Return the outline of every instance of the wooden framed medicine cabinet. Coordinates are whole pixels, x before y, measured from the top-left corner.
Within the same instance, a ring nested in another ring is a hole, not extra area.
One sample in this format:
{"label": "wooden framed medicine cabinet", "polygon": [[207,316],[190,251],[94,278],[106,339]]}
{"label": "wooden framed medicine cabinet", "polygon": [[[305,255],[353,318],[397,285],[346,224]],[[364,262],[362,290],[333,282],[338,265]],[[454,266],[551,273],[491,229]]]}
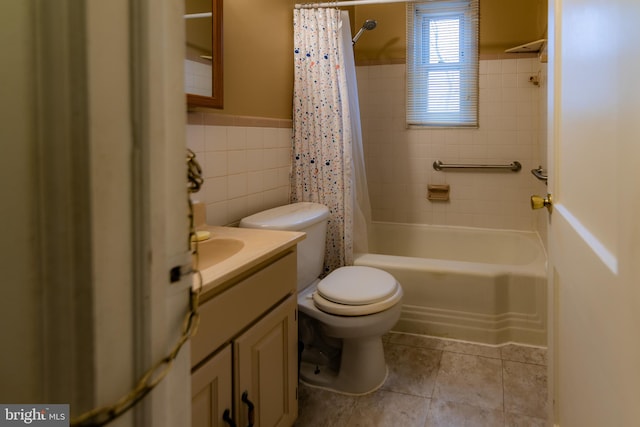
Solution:
{"label": "wooden framed medicine cabinet", "polygon": [[223,44],[222,40],[223,34],[223,0],[185,0],[186,55],[185,62],[185,86],[187,94],[187,107],[223,108]]}

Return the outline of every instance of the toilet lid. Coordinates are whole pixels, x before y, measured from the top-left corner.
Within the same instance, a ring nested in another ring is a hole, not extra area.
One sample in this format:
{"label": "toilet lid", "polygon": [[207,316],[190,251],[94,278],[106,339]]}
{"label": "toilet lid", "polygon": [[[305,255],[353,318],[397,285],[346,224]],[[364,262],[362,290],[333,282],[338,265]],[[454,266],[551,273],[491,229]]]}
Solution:
{"label": "toilet lid", "polygon": [[390,274],[382,270],[370,267],[360,266],[351,266],[347,267],[342,267],[335,270],[317,284],[317,293],[325,299],[335,303],[347,305],[365,305],[374,304],[385,300],[392,296],[397,292],[398,284],[394,277]]}
{"label": "toilet lid", "polygon": [[398,284],[394,293],[389,298],[372,304],[360,305],[352,305],[336,303],[322,297],[317,291],[312,294],[314,305],[320,310],[330,314],[342,316],[363,316],[375,314],[389,309],[400,302],[403,295],[402,289]]}

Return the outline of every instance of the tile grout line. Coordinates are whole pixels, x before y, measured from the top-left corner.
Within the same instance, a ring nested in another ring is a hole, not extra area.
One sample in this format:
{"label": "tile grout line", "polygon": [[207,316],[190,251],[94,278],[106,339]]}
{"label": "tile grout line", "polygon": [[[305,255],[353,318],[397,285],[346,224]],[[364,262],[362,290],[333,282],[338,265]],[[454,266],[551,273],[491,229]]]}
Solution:
{"label": "tile grout line", "polygon": [[[438,362],[438,368],[435,377],[432,390],[431,391],[430,398],[431,402],[432,402],[434,398],[434,394],[436,387],[438,383],[438,378],[440,374],[442,367],[442,361],[444,354],[445,350],[441,349],[439,350],[435,350],[440,352],[440,356]],[[431,408],[431,404],[430,402],[430,406]]]}

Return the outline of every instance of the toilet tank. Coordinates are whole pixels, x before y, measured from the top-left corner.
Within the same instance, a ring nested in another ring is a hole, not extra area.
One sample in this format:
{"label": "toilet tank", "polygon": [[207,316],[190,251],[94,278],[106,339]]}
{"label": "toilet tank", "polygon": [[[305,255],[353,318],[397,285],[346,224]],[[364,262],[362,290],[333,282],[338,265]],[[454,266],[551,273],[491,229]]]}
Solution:
{"label": "toilet tank", "polygon": [[324,259],[327,224],[329,213],[328,208],[321,204],[309,202],[299,202],[274,208],[260,212],[242,219],[239,226],[243,228],[252,228],[272,230],[300,231],[306,233],[306,238],[297,245],[297,280],[298,292],[310,285],[322,272]]}

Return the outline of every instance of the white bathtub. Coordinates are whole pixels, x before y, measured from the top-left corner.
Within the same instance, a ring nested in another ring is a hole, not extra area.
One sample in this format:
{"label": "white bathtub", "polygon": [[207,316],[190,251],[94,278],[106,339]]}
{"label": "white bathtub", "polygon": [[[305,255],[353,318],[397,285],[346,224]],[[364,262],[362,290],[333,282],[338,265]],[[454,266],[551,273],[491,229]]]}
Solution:
{"label": "white bathtub", "polygon": [[402,316],[393,330],[494,344],[511,342],[546,346],[546,255],[537,233],[487,229],[374,222],[371,227],[370,254],[356,254],[354,263],[383,269],[394,275],[403,287],[404,295]]}

